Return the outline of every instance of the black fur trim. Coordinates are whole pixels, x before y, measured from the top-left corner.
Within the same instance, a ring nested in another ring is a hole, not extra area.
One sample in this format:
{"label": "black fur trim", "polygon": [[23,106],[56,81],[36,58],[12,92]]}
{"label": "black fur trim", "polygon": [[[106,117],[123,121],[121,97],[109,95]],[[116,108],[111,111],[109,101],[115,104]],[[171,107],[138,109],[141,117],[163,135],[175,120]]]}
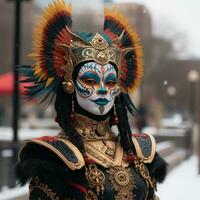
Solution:
{"label": "black fur trim", "polygon": [[45,183],[57,193],[60,195],[62,195],[66,193],[66,186],[65,182],[70,179],[70,171],[62,166],[54,162],[44,160],[36,159],[27,159],[29,160],[22,161],[17,164],[15,169],[17,180],[18,178],[19,184],[23,185],[27,182],[33,177],[37,176]]}
{"label": "black fur trim", "polygon": [[167,165],[168,165],[165,160],[164,160],[160,157],[158,153],[156,153],[153,161],[149,164],[147,164],[148,169],[150,173],[151,177],[155,178],[158,183],[162,183],[164,181],[167,174]]}

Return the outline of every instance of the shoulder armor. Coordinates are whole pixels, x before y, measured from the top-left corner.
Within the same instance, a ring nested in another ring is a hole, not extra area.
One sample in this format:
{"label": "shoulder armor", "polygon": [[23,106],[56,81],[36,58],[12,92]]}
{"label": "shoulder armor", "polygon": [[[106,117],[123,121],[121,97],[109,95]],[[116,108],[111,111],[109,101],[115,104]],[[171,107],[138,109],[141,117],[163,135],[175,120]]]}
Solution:
{"label": "shoulder armor", "polygon": [[132,140],[136,150],[136,153],[139,159],[140,159],[145,163],[151,163],[154,158],[156,151],[156,144],[155,140],[153,136],[148,134],[132,134]]}
{"label": "shoulder armor", "polygon": [[40,145],[46,148],[55,154],[66,164],[69,169],[74,170],[82,168],[85,164],[83,156],[76,146],[72,144],[69,140],[63,138],[48,136],[44,137],[27,140],[25,144],[21,150],[19,155],[19,159],[21,159],[21,156],[24,151],[25,151],[27,146],[32,143],[35,144]]}

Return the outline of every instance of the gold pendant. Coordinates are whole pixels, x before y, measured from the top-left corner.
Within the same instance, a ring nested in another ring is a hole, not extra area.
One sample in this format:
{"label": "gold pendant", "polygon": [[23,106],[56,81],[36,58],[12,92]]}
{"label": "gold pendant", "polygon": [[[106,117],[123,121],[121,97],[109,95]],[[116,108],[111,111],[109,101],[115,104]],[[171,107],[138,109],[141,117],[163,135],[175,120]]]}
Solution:
{"label": "gold pendant", "polygon": [[117,193],[115,196],[115,200],[133,200],[134,196],[132,191],[133,191],[134,188],[136,188],[134,179],[133,178],[132,174],[130,170],[131,169],[128,169],[120,167],[113,167],[108,170],[109,175],[109,179],[113,188]]}
{"label": "gold pendant", "polygon": [[104,173],[100,170],[99,170],[95,164],[92,164],[88,166],[88,169],[86,166],[86,170],[85,175],[88,181],[91,188],[95,188],[98,196],[101,192],[103,195],[104,189],[105,176]]}

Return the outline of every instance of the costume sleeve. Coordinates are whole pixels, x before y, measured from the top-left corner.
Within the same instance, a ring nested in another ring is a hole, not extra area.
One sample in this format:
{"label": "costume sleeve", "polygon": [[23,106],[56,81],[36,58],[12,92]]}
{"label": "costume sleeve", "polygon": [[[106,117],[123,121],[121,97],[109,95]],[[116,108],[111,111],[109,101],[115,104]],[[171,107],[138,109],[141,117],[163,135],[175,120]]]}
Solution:
{"label": "costume sleeve", "polygon": [[71,172],[69,169],[59,164],[52,161],[43,160],[37,159],[27,159],[29,160],[22,161],[17,164],[16,171],[16,175],[19,182],[22,185],[28,182],[30,183],[29,187],[30,193],[30,200],[53,200],[62,199],[62,197],[66,195],[67,191],[66,190],[66,184],[67,180],[69,180]]}
{"label": "costume sleeve", "polygon": [[157,183],[162,183],[164,180],[166,176],[167,170],[167,163],[160,157],[158,153],[156,153],[154,158],[152,162],[147,164],[146,165],[149,171],[149,173],[155,185],[155,187],[153,188],[149,188],[149,192],[148,195],[147,200],[159,200],[155,193],[156,191],[157,186],[156,188]]}
{"label": "costume sleeve", "polygon": [[42,180],[40,177],[36,176],[32,178],[29,187],[29,200],[36,200],[40,199],[45,200],[58,200],[60,199],[59,195],[54,189],[50,188],[49,184]]}
{"label": "costume sleeve", "polygon": [[160,156],[156,151],[156,142],[153,136],[149,134],[132,134],[132,139],[136,152],[137,157],[145,164],[148,169],[150,177],[159,183],[163,182],[166,176],[167,170],[167,164]]}

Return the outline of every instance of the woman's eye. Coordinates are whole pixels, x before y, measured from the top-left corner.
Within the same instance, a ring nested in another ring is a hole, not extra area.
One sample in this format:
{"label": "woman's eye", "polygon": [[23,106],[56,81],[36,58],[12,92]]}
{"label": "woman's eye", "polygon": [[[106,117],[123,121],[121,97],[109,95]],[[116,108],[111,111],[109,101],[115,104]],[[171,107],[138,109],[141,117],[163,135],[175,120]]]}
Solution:
{"label": "woman's eye", "polygon": [[116,83],[115,81],[109,81],[105,84],[108,85],[109,87],[113,87],[117,84]]}
{"label": "woman's eye", "polygon": [[93,79],[85,79],[82,81],[88,85],[95,85],[97,82]]}

